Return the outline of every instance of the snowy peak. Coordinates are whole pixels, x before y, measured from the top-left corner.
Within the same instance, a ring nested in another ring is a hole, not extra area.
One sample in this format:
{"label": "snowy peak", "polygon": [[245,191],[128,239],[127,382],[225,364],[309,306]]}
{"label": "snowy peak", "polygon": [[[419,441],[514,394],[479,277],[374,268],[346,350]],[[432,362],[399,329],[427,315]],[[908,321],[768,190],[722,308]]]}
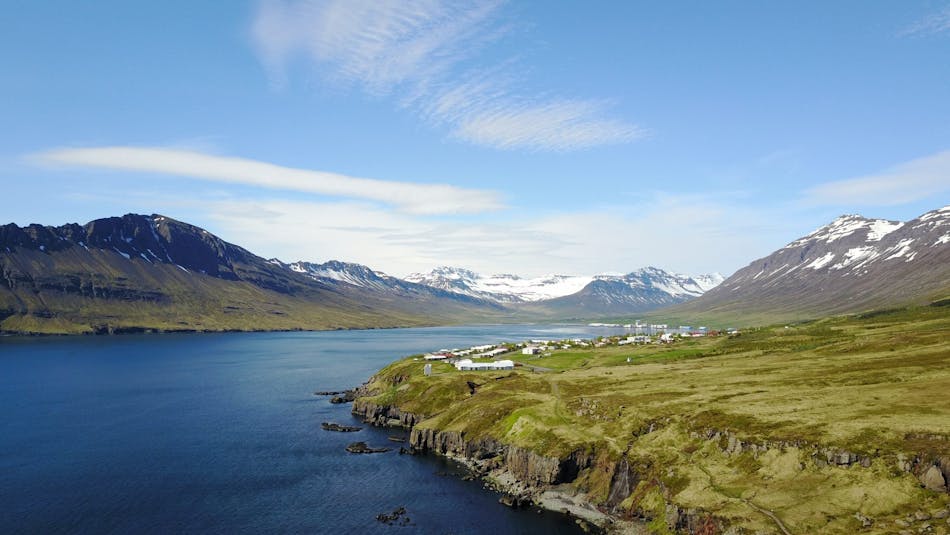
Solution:
{"label": "snowy peak", "polygon": [[823,243],[830,244],[846,238],[858,238],[868,242],[877,242],[904,226],[903,222],[880,219],[868,219],[856,214],[842,215],[829,224],[814,231],[805,237],[789,244],[786,248],[797,247],[809,243]]}
{"label": "snowy peak", "polygon": [[[500,303],[529,303],[564,298],[588,291],[612,301],[629,301],[632,293],[641,292],[635,300],[640,304],[654,301],[658,298],[664,302],[676,302],[701,295],[721,282],[724,278],[718,274],[693,277],[671,273],[655,267],[648,267],[626,274],[605,274],[590,276],[560,275],[555,274],[532,278],[526,278],[508,274],[483,276],[467,269],[440,267],[428,273],[418,273],[407,276],[406,280],[445,290],[490,300]],[[648,293],[652,297],[642,297]]]}
{"label": "snowy peak", "polygon": [[[781,251],[797,251],[798,259],[793,253],[780,268],[770,273],[763,273],[765,279],[794,272],[798,269],[846,274],[863,275],[872,263],[902,260],[906,262],[914,261],[925,250],[950,243],[950,206],[924,214],[915,220],[903,222],[880,219],[870,219],[855,215],[842,216],[805,237],[789,244]],[[769,258],[777,257],[778,253]]]}
{"label": "snowy peak", "polygon": [[670,272],[651,266],[621,276],[599,275],[595,277],[597,280],[622,282],[632,289],[636,290],[647,289],[657,290],[677,299],[697,297],[722,282],[723,276],[717,273],[694,277]]}
{"label": "snowy peak", "polygon": [[558,275],[549,275],[536,278],[523,278],[517,275],[503,274],[484,276],[464,268],[439,267],[427,273],[415,273],[407,276],[405,280],[449,291],[502,303],[512,303],[538,301],[567,295],[578,292],[591,281],[593,277],[585,277]]}
{"label": "snowy peak", "polygon": [[855,215],[845,215],[740,270],[691,305],[698,309],[733,310],[738,314],[749,314],[752,310],[767,311],[780,317],[801,311],[802,317],[816,317],[823,314],[861,310],[865,307],[891,306],[912,303],[926,303],[946,295],[950,288],[950,205],[905,222],[866,218]]}
{"label": "snowy peak", "polygon": [[721,273],[715,272],[711,274],[701,275],[693,277],[694,280],[699,287],[704,293],[720,285],[726,278]]}

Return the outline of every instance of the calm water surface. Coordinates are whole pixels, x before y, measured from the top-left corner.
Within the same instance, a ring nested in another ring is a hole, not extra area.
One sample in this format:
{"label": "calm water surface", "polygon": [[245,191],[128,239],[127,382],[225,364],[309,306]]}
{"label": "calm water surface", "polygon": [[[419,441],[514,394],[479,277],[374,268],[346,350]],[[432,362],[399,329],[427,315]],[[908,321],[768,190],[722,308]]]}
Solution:
{"label": "calm water surface", "polygon": [[[336,406],[311,392],[353,387],[399,356],[438,349],[532,338],[561,338],[604,334],[616,331],[578,326],[517,326],[513,325],[309,333],[255,333],[58,338],[0,338],[0,533],[578,533],[576,526],[562,515],[511,510],[497,503],[498,495],[483,489],[480,483],[445,475],[457,468],[439,458],[400,456],[395,451],[372,455],[349,455],[342,448],[356,439],[377,446],[398,446],[385,438],[391,431],[367,428],[357,433],[330,433],[318,427],[323,420],[356,425],[347,405]],[[384,526],[374,516],[405,505],[413,527]]]}

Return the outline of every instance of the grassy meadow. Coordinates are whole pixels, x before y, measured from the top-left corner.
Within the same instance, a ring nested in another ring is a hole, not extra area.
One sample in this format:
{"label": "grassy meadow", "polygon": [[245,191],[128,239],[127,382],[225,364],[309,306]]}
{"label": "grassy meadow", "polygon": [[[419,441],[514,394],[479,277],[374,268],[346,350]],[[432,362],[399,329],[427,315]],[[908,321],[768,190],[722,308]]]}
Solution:
{"label": "grassy meadow", "polygon": [[[488,436],[550,456],[564,457],[577,450],[593,452],[600,467],[625,459],[638,475],[637,488],[613,509],[625,513],[654,511],[651,530],[662,533],[668,530],[662,511],[667,504],[705,511],[744,529],[794,533],[895,533],[907,522],[915,532],[927,523],[934,534],[950,531],[945,519],[918,520],[950,507],[950,495],[922,489],[917,478],[899,467],[909,459],[950,458],[950,306],[931,306],[745,330],[736,335],[688,339],[668,345],[557,349],[543,356],[511,355],[521,366],[510,372],[459,372],[446,363],[435,364],[433,377],[423,377],[422,362],[409,357],[392,364],[374,378],[379,401],[425,416],[419,427],[463,431],[470,438]],[[590,468],[571,484],[595,503],[607,506],[611,472]],[[841,453],[853,457],[849,463],[837,463]],[[478,385],[472,396],[467,381]]]}

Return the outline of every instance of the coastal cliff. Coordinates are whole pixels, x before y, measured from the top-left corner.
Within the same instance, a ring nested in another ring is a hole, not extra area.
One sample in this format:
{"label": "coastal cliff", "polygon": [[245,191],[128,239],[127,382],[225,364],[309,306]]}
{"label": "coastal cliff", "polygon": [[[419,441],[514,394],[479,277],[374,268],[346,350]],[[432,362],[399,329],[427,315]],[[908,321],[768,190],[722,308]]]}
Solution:
{"label": "coastal cliff", "polygon": [[[816,325],[789,334],[785,329],[704,342],[684,360],[684,348],[620,348],[573,353],[549,356],[547,364],[571,363],[555,371],[458,372],[446,364],[437,365],[431,377],[422,375],[422,360],[402,359],[385,368],[357,391],[353,414],[372,424],[408,428],[410,451],[454,457],[507,495],[504,502],[514,506],[531,504],[570,513],[609,532],[722,534],[757,533],[896,533],[905,530],[950,534],[950,409],[931,396],[950,381],[950,355],[939,340],[950,321],[938,313],[920,315],[929,328],[919,330],[920,339],[899,351],[880,353],[880,345],[897,329],[913,342],[916,335],[900,324],[888,324],[878,315],[872,320],[835,320],[839,331]],[[909,402],[900,408],[887,401],[899,392]],[[633,354],[631,366],[621,352]],[[821,353],[813,349],[821,339]]]}

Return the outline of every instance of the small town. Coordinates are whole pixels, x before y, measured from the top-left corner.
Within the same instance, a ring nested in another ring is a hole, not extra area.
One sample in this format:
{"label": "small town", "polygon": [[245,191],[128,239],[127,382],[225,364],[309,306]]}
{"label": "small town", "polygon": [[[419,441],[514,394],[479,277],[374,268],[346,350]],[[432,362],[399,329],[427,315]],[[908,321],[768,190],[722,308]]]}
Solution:
{"label": "small town", "polygon": [[[679,340],[703,337],[716,337],[722,335],[737,335],[740,331],[731,328],[723,331],[713,330],[702,327],[695,330],[688,326],[671,329],[666,325],[642,325],[638,324],[622,326],[636,329],[638,334],[595,337],[591,339],[575,338],[557,340],[535,339],[512,343],[506,342],[474,346],[466,348],[442,349],[425,354],[414,359],[425,361],[424,373],[427,377],[433,373],[432,363],[444,363],[452,366],[458,371],[488,371],[509,370],[525,365],[536,371],[548,371],[543,366],[533,365],[535,361],[551,356],[555,351],[583,348],[601,348],[613,346],[639,346],[653,344],[674,344]],[[606,324],[591,324],[591,326],[618,327],[622,325]],[[639,334],[645,330],[655,334]],[[505,359],[498,359],[502,356],[509,356]]]}

